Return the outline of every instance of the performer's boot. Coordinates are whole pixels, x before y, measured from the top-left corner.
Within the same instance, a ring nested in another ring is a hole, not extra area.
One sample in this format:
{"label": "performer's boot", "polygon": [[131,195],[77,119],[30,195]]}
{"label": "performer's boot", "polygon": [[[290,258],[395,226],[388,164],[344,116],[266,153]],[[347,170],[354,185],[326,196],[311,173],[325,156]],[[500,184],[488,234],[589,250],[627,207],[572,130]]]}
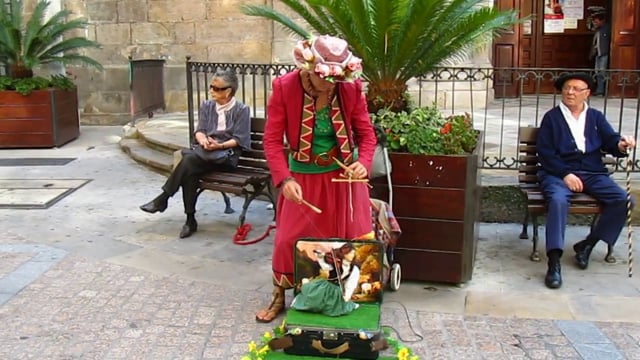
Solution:
{"label": "performer's boot", "polygon": [[264,323],[268,323],[274,320],[280,313],[284,311],[285,303],[285,291],[284,287],[274,285],[271,302],[268,307],[259,311],[256,315],[256,321]]}
{"label": "performer's boot", "polygon": [[560,288],[562,284],[560,258],[563,250],[557,249],[553,249],[547,253],[548,259],[548,269],[545,278],[545,285],[549,288],[553,289]]}

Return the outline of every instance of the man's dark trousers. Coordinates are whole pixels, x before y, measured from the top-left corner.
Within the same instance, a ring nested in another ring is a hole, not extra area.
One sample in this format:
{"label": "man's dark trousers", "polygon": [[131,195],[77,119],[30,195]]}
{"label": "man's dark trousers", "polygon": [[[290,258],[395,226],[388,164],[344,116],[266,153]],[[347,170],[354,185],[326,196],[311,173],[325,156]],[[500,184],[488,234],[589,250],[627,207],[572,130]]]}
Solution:
{"label": "man's dark trousers", "polygon": [[[627,193],[606,174],[599,174],[574,172],[583,182],[583,192],[592,196],[603,204],[603,210],[591,234],[595,239],[603,240],[610,245],[614,245],[626,221],[627,205]],[[573,193],[565,184],[561,178],[552,175],[541,174],[541,187],[548,204],[548,210],[546,222],[546,250],[564,249],[564,238],[569,206],[569,200]],[[633,198],[631,204],[632,208],[634,204]]]}

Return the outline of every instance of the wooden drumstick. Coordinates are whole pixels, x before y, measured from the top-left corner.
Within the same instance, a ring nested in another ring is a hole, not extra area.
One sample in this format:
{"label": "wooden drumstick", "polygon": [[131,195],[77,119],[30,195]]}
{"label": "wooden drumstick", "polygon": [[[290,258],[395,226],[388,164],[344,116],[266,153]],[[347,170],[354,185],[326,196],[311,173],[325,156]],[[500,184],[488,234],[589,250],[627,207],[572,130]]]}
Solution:
{"label": "wooden drumstick", "polygon": [[303,204],[309,207],[310,209],[319,214],[322,213],[322,210],[306,201],[306,200],[303,199],[301,200],[302,204]]}

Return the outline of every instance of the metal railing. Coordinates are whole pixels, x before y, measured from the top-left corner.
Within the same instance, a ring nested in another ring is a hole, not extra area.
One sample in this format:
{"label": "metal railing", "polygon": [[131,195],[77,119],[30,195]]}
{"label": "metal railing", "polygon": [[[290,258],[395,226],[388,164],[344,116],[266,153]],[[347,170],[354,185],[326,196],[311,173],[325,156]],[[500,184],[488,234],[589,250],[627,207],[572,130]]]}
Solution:
{"label": "metal railing", "polygon": [[134,60],[129,56],[129,70],[130,106],[131,122],[135,124],[135,120],[142,115],[146,115],[150,118],[153,117],[153,111],[159,109],[166,109],[164,94],[164,66],[165,60],[152,59]]}
{"label": "metal railing", "polygon": [[[483,169],[517,169],[518,163],[518,129],[522,126],[538,126],[545,112],[558,105],[561,100],[561,94],[553,88],[553,82],[564,73],[575,71],[593,72],[591,69],[507,68],[439,68],[409,82],[408,90],[416,106],[436,104],[445,115],[467,112],[472,115],[475,128],[484,131]],[[234,69],[239,76],[239,87],[236,97],[250,107],[252,116],[264,116],[272,79],[295,69],[294,65],[215,63],[191,62],[188,56],[186,65],[189,129],[192,137],[199,104],[208,98],[208,84],[213,73],[219,69]],[[590,97],[589,105],[602,111],[615,129],[626,135],[638,136],[638,125],[640,109],[640,70],[607,70],[603,74],[608,86],[605,96]],[[640,172],[636,150],[630,154],[634,164],[632,172]],[[618,165],[618,170],[626,167],[621,161]]]}

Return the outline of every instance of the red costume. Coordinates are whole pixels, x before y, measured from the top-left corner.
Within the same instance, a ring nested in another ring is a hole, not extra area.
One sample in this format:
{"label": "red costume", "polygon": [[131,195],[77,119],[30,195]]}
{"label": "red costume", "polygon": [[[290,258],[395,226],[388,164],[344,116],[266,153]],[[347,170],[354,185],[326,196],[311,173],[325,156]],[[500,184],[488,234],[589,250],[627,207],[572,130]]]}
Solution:
{"label": "red costume", "polygon": [[[264,148],[274,184],[279,188],[285,179],[292,177],[302,186],[304,199],[322,210],[321,214],[314,213],[309,207],[287,200],[280,193],[276,211],[276,233],[272,263],[274,284],[286,288],[293,287],[293,254],[295,241],[304,237],[352,239],[372,231],[371,213],[367,183],[332,182],[331,178],[340,178],[341,169],[323,172],[320,166],[320,173],[293,173],[289,168],[289,154],[285,152],[284,142],[285,136],[293,158],[301,162],[313,162],[313,125],[315,121],[315,110],[304,90],[300,77],[300,71],[294,71],[274,80],[267,110],[267,122],[264,139]],[[360,80],[352,82],[337,82],[335,96],[331,104],[331,119],[335,132],[337,147],[336,157],[348,165],[355,156],[353,149],[357,148],[358,161],[370,170],[376,142],[375,136],[368,113]]]}

